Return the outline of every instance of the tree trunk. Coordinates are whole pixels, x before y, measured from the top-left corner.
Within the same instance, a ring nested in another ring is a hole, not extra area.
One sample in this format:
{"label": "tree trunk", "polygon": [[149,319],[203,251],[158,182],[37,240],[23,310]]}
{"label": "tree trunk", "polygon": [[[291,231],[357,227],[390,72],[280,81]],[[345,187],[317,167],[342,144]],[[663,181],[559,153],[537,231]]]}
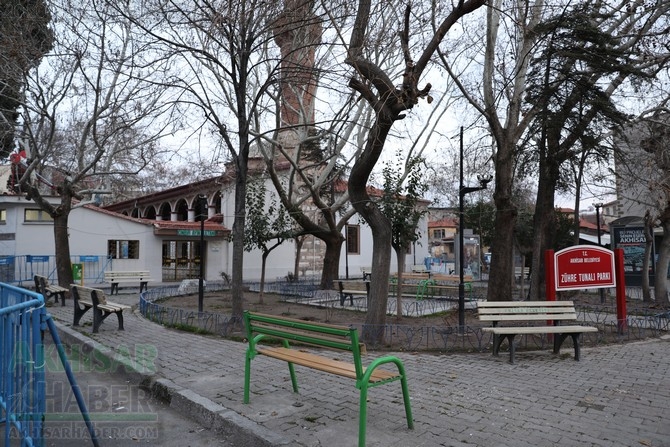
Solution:
{"label": "tree trunk", "polygon": [[405,251],[401,248],[396,250],[397,266],[398,266],[397,279],[396,302],[397,309],[396,316],[397,321],[400,321],[402,318],[402,292],[403,274],[405,266]]}
{"label": "tree trunk", "polygon": [[326,246],[326,250],[324,256],[320,288],[324,290],[330,290],[334,289],[334,283],[339,277],[339,262],[342,245],[344,241],[344,237],[339,233],[334,234],[330,233],[328,237],[322,238]]}
{"label": "tree trunk", "polygon": [[61,204],[56,210],[53,216],[56,265],[59,285],[69,290],[73,280],[69,241],[68,227],[69,215],[71,208],[72,198],[65,193],[61,198]]}
{"label": "tree trunk", "polygon": [[[363,340],[373,345],[383,344],[385,328],[388,299],[392,233],[387,219],[377,210],[376,217],[365,216],[366,221],[375,228],[372,233],[373,240],[372,275],[367,313],[362,335]],[[371,224],[374,219],[375,223]]]}
{"label": "tree trunk", "polygon": [[234,321],[242,322],[244,296],[243,281],[244,232],[245,214],[246,180],[247,173],[245,164],[244,168],[238,167],[236,174],[235,195],[235,214],[232,232],[233,237],[232,276],[232,288],[231,292],[232,302],[232,317]]}
{"label": "tree trunk", "polygon": [[265,279],[266,266],[267,258],[270,253],[271,252],[267,250],[263,250],[262,257],[261,275],[260,279],[259,290],[259,297],[258,304],[263,304]]}
{"label": "tree trunk", "polygon": [[363,341],[376,345],[383,343],[387,309],[392,236],[391,223],[369,197],[367,187],[368,178],[381,154],[386,138],[394,120],[382,111],[369,133],[365,151],[352,167],[348,185],[350,200],[357,212],[363,217],[370,227],[373,241],[372,260],[372,269],[373,273],[368,300],[368,308],[362,334]]}
{"label": "tree trunk", "polygon": [[[495,184],[494,201],[496,208],[496,215],[493,242],[491,248],[492,259],[487,294],[487,301],[506,301],[511,300],[513,289],[513,280],[514,276],[513,265],[514,229],[517,216],[517,209],[511,198],[513,182],[513,148],[498,144],[499,149],[495,161]],[[494,283],[496,287],[491,287]]]}
{"label": "tree trunk", "polygon": [[296,252],[295,250],[296,255],[295,256],[294,265],[293,278],[296,279],[299,277],[299,271],[301,255],[303,245],[305,240],[305,236],[300,236],[296,238],[295,242]]}
{"label": "tree trunk", "polygon": [[668,297],[667,278],[667,274],[670,261],[670,206],[667,205],[659,219],[663,230],[663,237],[660,244],[659,251],[658,261],[655,278],[655,294],[656,304],[666,306],[670,305],[670,301]]}
{"label": "tree trunk", "polygon": [[[653,224],[649,210],[646,210],[644,218],[644,224],[645,246],[644,256],[642,266],[642,281],[643,303],[652,303],[653,301],[651,296],[649,274],[650,258],[652,253],[653,241]],[[658,269],[655,273],[658,274]]]}
{"label": "tree trunk", "polygon": [[540,161],[537,197],[533,225],[533,235],[530,288],[529,296],[531,300],[544,300],[544,290],[543,286],[545,273],[544,264],[544,253],[549,248],[554,248],[555,234],[555,205],[554,195],[558,178],[558,169],[542,155]]}

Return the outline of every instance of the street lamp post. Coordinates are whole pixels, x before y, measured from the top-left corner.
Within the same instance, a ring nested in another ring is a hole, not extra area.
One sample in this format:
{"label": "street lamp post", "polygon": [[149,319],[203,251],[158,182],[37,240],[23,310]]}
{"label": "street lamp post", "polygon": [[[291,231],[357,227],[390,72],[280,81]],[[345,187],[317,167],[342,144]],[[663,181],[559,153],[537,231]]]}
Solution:
{"label": "street lamp post", "polygon": [[[596,216],[597,236],[597,240],[598,246],[601,246],[601,238],[600,215],[600,208],[601,208],[603,204],[601,203],[597,203],[593,204],[596,210]],[[604,289],[600,288],[599,292],[600,294],[600,298],[601,304],[605,304],[605,300]]]}
{"label": "street lamp post", "polygon": [[463,261],[465,256],[464,245],[464,196],[470,193],[482,190],[487,188],[487,184],[492,180],[491,176],[484,177],[479,175],[477,176],[480,183],[479,187],[465,187],[463,183],[464,172],[463,161],[464,157],[463,150],[463,127],[460,128],[460,171],[459,194],[459,285],[458,289],[459,293],[459,307],[458,311],[459,323],[459,333],[464,333],[465,323],[465,295],[464,272],[464,263]]}
{"label": "street lamp post", "polygon": [[200,248],[199,277],[198,300],[198,309],[199,313],[203,313],[204,295],[204,224],[206,215],[203,213],[206,212],[207,198],[203,195],[199,195],[200,225]]}

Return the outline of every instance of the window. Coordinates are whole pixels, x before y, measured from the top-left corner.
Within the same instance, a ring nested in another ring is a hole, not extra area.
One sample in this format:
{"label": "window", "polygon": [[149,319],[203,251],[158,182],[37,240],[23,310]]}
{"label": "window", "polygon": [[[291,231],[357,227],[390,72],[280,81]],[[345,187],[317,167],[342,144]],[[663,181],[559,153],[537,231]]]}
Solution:
{"label": "window", "polygon": [[24,222],[53,222],[53,219],[47,212],[40,209],[24,209]]}
{"label": "window", "polygon": [[359,254],[360,250],[359,225],[348,225],[346,234],[347,238],[347,253],[352,254]]}
{"label": "window", "polygon": [[433,231],[433,238],[438,239],[438,238],[441,239],[446,237],[446,233],[445,229],[437,229]]}
{"label": "window", "polygon": [[108,256],[114,259],[139,259],[139,241],[135,240],[108,240]]}
{"label": "window", "polygon": [[2,224],[6,223],[6,210],[4,209],[0,209],[0,224]]}

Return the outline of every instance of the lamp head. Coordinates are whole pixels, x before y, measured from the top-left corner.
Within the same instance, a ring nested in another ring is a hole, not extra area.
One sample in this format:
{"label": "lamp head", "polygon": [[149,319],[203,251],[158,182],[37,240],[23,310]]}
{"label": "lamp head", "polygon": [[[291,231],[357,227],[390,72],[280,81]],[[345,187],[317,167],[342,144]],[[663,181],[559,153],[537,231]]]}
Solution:
{"label": "lamp head", "polygon": [[486,188],[488,183],[493,179],[493,176],[491,175],[485,175],[487,176],[481,175],[477,175],[477,178],[482,188]]}

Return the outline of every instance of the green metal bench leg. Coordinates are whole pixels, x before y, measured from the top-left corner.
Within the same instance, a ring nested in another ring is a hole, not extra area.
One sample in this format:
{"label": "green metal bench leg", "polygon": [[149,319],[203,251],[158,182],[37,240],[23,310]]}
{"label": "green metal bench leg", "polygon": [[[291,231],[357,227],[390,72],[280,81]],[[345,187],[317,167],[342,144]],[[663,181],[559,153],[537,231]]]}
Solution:
{"label": "green metal bench leg", "polygon": [[[366,379],[363,379],[360,384],[359,422],[359,447],[365,447],[366,435],[367,409],[367,398],[369,383]],[[397,366],[400,376],[401,387],[407,422],[408,429],[414,429],[413,417],[411,409],[411,405],[408,386],[404,366],[397,358],[393,363]],[[372,365],[368,367],[374,369],[377,365],[372,364]]]}
{"label": "green metal bench leg", "polygon": [[[299,392],[296,375],[295,372],[294,364],[291,362],[287,362],[291,379],[292,387],[294,392],[297,393]],[[284,348],[290,348],[290,343],[286,340],[282,340],[282,344]]]}
{"label": "green metal bench leg", "polygon": [[293,390],[296,393],[300,392],[299,391],[295,372],[294,364],[290,362],[287,362],[288,364],[291,379]]}
{"label": "green metal bench leg", "polygon": [[403,376],[401,380],[401,385],[406,415],[408,428],[410,429],[414,429],[413,417],[411,407],[409,392],[406,377],[403,370]]}
{"label": "green metal bench leg", "polygon": [[360,392],[359,425],[359,436],[358,447],[365,447],[366,437],[366,431],[367,409],[367,385],[365,382],[361,387]]}
{"label": "green metal bench leg", "polygon": [[247,351],[245,358],[245,372],[244,393],[243,401],[246,405],[249,403],[250,385],[250,375],[251,357],[249,352]]}

